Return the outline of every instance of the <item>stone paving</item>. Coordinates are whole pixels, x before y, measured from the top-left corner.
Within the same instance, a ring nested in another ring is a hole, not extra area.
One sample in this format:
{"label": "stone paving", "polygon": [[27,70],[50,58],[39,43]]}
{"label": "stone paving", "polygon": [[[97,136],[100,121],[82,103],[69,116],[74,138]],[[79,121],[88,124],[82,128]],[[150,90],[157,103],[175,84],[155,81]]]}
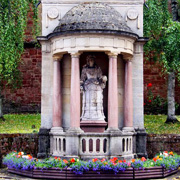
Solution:
{"label": "stone paving", "polygon": [[[37,180],[37,179],[32,178],[28,178],[26,177],[13,174],[7,172],[7,168],[3,168],[1,169],[0,167],[0,180]],[[180,169],[179,167],[179,172],[166,178],[152,179],[148,179],[151,180],[161,180],[159,179],[164,180],[180,180]],[[42,180],[43,179],[38,179],[38,180]],[[44,178],[43,180],[45,180]]]}

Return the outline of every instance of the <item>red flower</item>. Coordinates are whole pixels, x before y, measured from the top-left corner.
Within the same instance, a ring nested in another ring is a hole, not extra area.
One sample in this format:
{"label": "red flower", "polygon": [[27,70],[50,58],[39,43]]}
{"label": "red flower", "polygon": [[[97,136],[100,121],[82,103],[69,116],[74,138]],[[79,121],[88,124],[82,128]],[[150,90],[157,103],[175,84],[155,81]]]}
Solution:
{"label": "red flower", "polygon": [[158,160],[155,158],[153,158],[153,161],[156,162]]}
{"label": "red flower", "polygon": [[28,159],[32,159],[33,157],[31,155],[27,155],[28,157]]}
{"label": "red flower", "polygon": [[146,158],[144,157],[142,157],[141,160],[141,161],[145,162],[143,161],[146,161]]}
{"label": "red flower", "polygon": [[54,157],[54,159],[58,159],[58,157]]}
{"label": "red flower", "polygon": [[62,161],[67,164],[69,162],[65,159]]}
{"label": "red flower", "polygon": [[123,162],[126,162],[126,160],[123,160]]}
{"label": "red flower", "polygon": [[104,158],[100,161],[103,162],[107,160]]}
{"label": "red flower", "polygon": [[153,101],[151,100],[147,101],[151,103]]}
{"label": "red flower", "polygon": [[109,160],[113,163],[117,163],[115,162],[119,159],[116,157],[113,158]]}
{"label": "red flower", "polygon": [[119,158],[115,157],[113,158],[114,162],[118,160],[118,159]]}
{"label": "red flower", "polygon": [[148,83],[147,87],[152,87],[152,83]]}
{"label": "red flower", "polygon": [[75,161],[75,159],[73,158],[69,161],[72,163],[76,162]]}
{"label": "red flower", "polygon": [[146,104],[147,103],[144,103],[144,107]]}
{"label": "red flower", "polygon": [[98,160],[99,159],[95,158],[91,161],[95,162],[98,161]]}

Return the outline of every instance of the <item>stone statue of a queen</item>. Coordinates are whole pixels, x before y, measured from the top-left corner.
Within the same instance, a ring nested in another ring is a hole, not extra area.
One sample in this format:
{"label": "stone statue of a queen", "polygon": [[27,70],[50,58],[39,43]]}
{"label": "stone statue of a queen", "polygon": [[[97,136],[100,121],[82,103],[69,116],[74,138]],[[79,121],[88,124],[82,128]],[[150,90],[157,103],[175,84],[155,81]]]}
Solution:
{"label": "stone statue of a queen", "polygon": [[102,75],[102,73],[101,68],[96,65],[95,60],[96,57],[93,55],[88,55],[86,59],[87,60],[87,64],[83,66],[80,83],[81,92],[83,92],[82,112],[81,119],[81,120],[86,121],[90,120],[91,121],[95,121],[104,120],[105,118],[103,110],[103,89],[104,89],[106,85],[107,77]]}

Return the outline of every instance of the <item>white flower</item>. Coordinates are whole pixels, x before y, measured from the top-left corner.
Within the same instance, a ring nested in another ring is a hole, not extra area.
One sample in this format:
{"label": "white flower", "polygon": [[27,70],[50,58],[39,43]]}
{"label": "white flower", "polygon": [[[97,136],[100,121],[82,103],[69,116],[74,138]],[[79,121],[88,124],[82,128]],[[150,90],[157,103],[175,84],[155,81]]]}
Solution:
{"label": "white flower", "polygon": [[23,155],[22,158],[28,159],[30,158],[26,155]]}
{"label": "white flower", "polygon": [[168,157],[169,156],[167,152],[166,154],[164,151],[163,155],[166,157]]}

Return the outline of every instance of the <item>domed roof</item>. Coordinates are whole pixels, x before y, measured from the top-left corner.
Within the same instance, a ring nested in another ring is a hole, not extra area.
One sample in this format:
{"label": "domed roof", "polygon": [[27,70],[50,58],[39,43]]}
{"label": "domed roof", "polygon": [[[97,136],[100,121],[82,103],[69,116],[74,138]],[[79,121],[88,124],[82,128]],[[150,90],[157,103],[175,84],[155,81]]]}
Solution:
{"label": "domed roof", "polygon": [[106,4],[102,3],[85,3],[81,4],[78,4],[80,5],[74,7],[69,11],[66,13],[64,17],[60,20],[59,24],[55,29],[53,33],[59,32],[70,31],[84,30],[88,31],[95,30],[103,30],[116,31],[120,31],[132,33],[132,31],[127,25],[120,13],[113,8]]}

